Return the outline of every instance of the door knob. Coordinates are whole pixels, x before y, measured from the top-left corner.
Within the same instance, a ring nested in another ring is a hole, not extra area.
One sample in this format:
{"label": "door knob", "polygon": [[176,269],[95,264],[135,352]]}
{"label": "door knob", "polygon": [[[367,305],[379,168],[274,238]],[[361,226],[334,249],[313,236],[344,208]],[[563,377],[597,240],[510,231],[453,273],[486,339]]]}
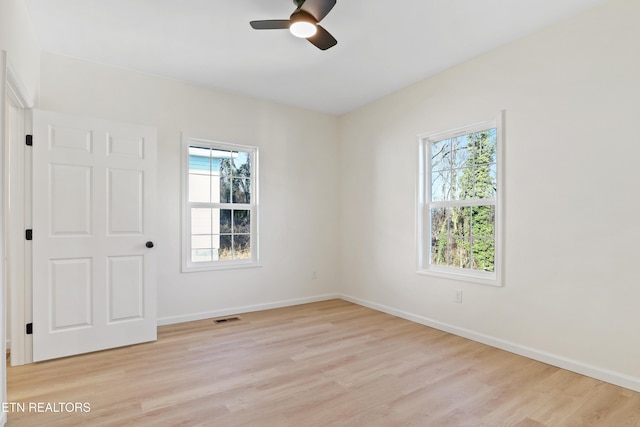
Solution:
{"label": "door knob", "polygon": [[148,248],[152,248],[154,247],[154,243],[152,241],[148,241],[147,243],[146,241],[146,247]]}

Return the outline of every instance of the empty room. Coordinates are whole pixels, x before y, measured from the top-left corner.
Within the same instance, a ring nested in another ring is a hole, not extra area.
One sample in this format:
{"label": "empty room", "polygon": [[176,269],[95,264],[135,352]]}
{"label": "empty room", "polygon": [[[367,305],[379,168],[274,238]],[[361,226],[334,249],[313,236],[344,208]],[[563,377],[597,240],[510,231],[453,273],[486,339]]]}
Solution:
{"label": "empty room", "polygon": [[635,224],[640,206],[637,174],[640,155],[640,0],[410,0],[406,2],[326,0],[111,0],[0,0],[0,260],[0,340],[3,351],[0,426],[583,426],[640,426],[640,225]]}

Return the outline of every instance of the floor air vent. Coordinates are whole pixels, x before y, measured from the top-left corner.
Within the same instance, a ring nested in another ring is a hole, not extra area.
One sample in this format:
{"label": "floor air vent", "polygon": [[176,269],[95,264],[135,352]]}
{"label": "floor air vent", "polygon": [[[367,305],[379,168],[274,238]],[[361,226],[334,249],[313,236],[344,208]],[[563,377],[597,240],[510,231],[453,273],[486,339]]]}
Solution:
{"label": "floor air vent", "polygon": [[216,324],[221,324],[228,323],[241,320],[241,318],[237,316],[234,316],[230,317],[215,319],[212,321]]}

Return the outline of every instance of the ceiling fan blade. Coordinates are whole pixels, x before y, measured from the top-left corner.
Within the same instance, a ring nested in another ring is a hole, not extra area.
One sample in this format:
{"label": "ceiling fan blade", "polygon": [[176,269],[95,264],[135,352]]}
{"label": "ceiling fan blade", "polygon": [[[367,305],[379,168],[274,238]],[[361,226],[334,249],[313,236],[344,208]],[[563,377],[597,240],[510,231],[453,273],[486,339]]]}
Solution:
{"label": "ceiling fan blade", "polygon": [[298,9],[308,13],[312,15],[316,20],[316,22],[320,22],[332,9],[336,5],[336,0],[306,0]]}
{"label": "ceiling fan blade", "polygon": [[251,21],[250,23],[251,27],[258,30],[277,29],[288,29],[290,25],[290,20],[260,20],[258,21]]}
{"label": "ceiling fan blade", "polygon": [[317,24],[317,30],[316,34],[306,39],[313,44],[318,48],[322,50],[326,50],[336,45],[337,41],[330,33],[321,26]]}

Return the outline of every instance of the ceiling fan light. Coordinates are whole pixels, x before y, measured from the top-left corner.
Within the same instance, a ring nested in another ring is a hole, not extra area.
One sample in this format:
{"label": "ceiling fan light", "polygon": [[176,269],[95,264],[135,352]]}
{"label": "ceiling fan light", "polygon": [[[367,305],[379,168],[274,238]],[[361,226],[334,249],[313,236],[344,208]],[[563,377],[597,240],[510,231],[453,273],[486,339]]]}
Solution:
{"label": "ceiling fan light", "polygon": [[317,28],[315,24],[311,22],[305,21],[297,21],[291,23],[290,28],[290,32],[295,36],[301,38],[307,38],[312,36],[316,34]]}

